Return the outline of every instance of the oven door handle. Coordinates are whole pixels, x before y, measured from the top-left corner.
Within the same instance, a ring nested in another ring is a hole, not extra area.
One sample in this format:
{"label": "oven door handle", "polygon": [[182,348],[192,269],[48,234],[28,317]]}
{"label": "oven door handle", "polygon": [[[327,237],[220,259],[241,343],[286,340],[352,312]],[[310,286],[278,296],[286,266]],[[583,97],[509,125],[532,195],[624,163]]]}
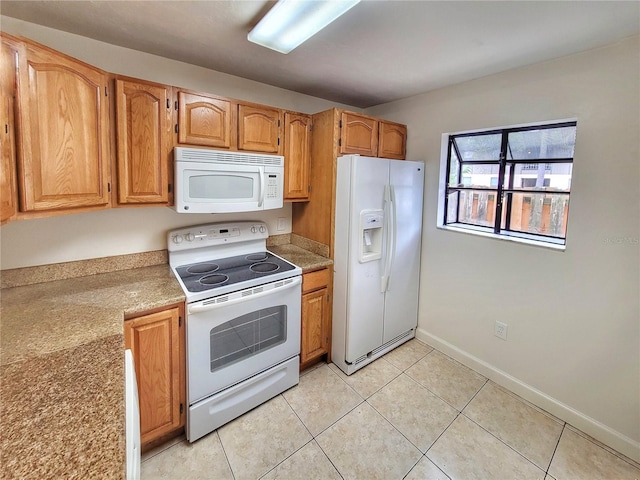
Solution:
{"label": "oven door handle", "polygon": [[[192,314],[204,312],[237,304],[252,299],[250,300],[256,299],[270,295],[279,293],[286,289],[289,289],[301,284],[302,281],[301,276],[296,276],[291,283],[265,291],[253,294],[249,296],[239,298],[219,303],[203,304],[202,303],[188,306],[188,313]],[[253,288],[259,288],[258,286]]]}

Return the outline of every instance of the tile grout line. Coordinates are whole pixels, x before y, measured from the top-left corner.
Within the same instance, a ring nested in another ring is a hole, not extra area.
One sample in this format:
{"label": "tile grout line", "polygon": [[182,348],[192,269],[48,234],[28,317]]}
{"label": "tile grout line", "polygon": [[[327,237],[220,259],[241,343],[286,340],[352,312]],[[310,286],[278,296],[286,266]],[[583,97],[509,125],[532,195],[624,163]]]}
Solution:
{"label": "tile grout line", "polygon": [[442,401],[455,410],[460,413],[467,405],[477,394],[484,386],[484,384],[482,385],[472,398],[462,409],[458,409],[456,406],[451,404],[451,403],[436,392],[432,390],[427,386],[421,383],[417,380],[412,377],[406,371],[402,373],[404,373],[410,380],[414,382],[418,385],[424,388],[433,395],[437,397],[438,399]]}
{"label": "tile grout line", "polygon": [[[267,473],[274,469],[293,455],[310,443],[314,441],[325,457],[331,464],[342,479],[344,479],[344,477],[338,468],[332,461],[317,440],[317,437],[354,410],[359,406],[366,402],[355,390],[353,391],[363,400],[356,405],[342,416],[328,426],[316,435],[312,433],[298,414],[293,407],[282,394],[284,400],[307,430],[311,436],[311,440],[298,449],[281,462],[276,465]],[[339,378],[341,378],[329,368],[327,363],[328,370]],[[351,387],[347,383],[347,387]],[[313,370],[320,368],[322,367],[318,367]]]}
{"label": "tile grout line", "polygon": [[561,439],[567,425],[566,421],[564,424],[555,446],[554,450],[549,461],[549,463],[545,472],[545,475],[550,475],[549,473],[550,467],[552,463],[557,450]]}
{"label": "tile grout line", "polygon": [[[442,467],[435,463],[432,459],[427,456],[427,454],[436,443],[455,421],[461,413],[459,410],[451,405],[445,400],[425,386],[410,376],[406,371],[424,359],[436,349],[431,346],[431,351],[428,352],[415,362],[402,371],[401,375],[405,375],[407,379],[408,379],[424,389],[438,399],[455,410],[456,411],[456,415],[437,437],[431,443],[424,453],[416,446],[422,454],[420,459],[416,463],[403,478],[403,479],[407,477],[420,461],[423,457],[425,460],[430,462],[448,478],[450,479],[449,475],[444,471]],[[413,445],[413,444],[408,438],[407,440]],[[387,418],[383,414],[383,418]],[[372,408],[376,408],[372,406]]]}
{"label": "tile grout line", "polygon": [[[565,421],[566,426],[571,432],[576,434],[581,437],[585,440],[589,442],[611,454],[630,465],[634,468],[640,470],[640,462],[637,462],[631,458],[626,456],[622,453],[606,445],[600,441],[591,436],[585,432]],[[640,479],[639,476],[636,480]]]}
{"label": "tile grout line", "polygon": [[[384,384],[379,388],[369,395],[365,397],[361,394],[352,386],[347,382],[338,374],[329,367],[333,372],[335,374],[348,386],[353,390],[365,401],[377,393],[384,388],[390,383],[401,375],[404,371],[397,367],[387,360],[385,360],[389,365],[396,369],[400,371],[400,373]],[[369,364],[362,368],[363,369],[370,365],[380,360],[384,357],[380,357]],[[356,373],[355,371],[352,375]]]}
{"label": "tile grout line", "polygon": [[507,447],[526,461],[542,472],[546,474],[544,470],[520,452],[493,433],[483,426],[462,412],[460,413],[468,420],[486,432],[501,443]]}
{"label": "tile grout line", "polygon": [[[315,442],[318,446],[327,460],[331,463],[340,476],[343,480],[344,478],[340,472],[317,441],[316,438],[295,410],[282,393],[280,394],[286,403],[296,416],[300,422],[311,436],[311,439],[293,452],[272,468],[263,474],[260,478],[264,477],[266,475],[270,472],[275,469],[283,463],[312,442]],[[324,432],[324,430],[318,434]]]}
{"label": "tile grout line", "polygon": [[223,441],[219,434],[218,429],[214,431],[217,436],[228,466],[232,476],[233,480],[237,479],[236,478],[235,474],[229,460],[226,450],[225,450]]}
{"label": "tile grout line", "polygon": [[[366,403],[366,399],[362,398],[362,396],[349,385],[335,372],[330,368],[329,368],[327,363],[327,367],[332,374],[333,374],[346,384],[354,393],[360,397],[361,401],[343,415],[329,425],[316,435],[314,436],[299,416],[295,410],[289,403],[283,395],[283,398],[293,411],[303,425],[307,430],[313,439],[306,443],[305,446],[312,441],[315,441],[318,446],[324,455],[332,465],[338,473],[343,480],[345,478],[337,467],[331,460],[320,444],[317,440],[318,435],[319,436],[338,422],[357,408],[364,403]],[[300,450],[299,448],[296,452]],[[278,465],[280,465],[281,461]]]}
{"label": "tile grout line", "polygon": [[445,475],[449,477],[445,470],[433,460],[427,456],[427,454],[437,442],[453,424],[462,413],[464,409],[478,394],[485,386],[489,380],[486,376],[485,381],[478,389],[471,398],[464,406],[461,410],[452,405],[446,400],[423,384],[419,382],[408,374],[407,370],[424,359],[433,352],[438,350],[432,347],[433,349],[416,362],[402,372],[410,380],[420,386],[456,411],[456,415],[441,433],[434,440],[423,454],[426,459],[432,463]]}

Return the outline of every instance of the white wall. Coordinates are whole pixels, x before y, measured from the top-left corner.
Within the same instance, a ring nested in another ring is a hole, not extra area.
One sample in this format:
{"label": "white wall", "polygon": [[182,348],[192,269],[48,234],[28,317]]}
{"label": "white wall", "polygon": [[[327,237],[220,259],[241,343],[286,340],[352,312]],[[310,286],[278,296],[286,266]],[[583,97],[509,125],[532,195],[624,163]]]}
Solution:
{"label": "white wall", "polygon": [[[426,189],[419,325],[419,336],[629,456],[640,461],[640,225],[640,81],[640,37],[632,37],[611,46],[475,80],[370,109],[366,112],[408,124],[408,157],[426,160]],[[578,119],[566,252],[558,251],[436,229],[441,137],[443,133],[573,117]],[[509,324],[507,342],[492,335],[495,319]]]}
{"label": "white wall", "polygon": [[[166,231],[188,225],[234,219],[259,219],[267,222],[271,235],[291,232],[291,205],[285,204],[284,208],[257,214],[253,213],[226,215],[194,215],[178,214],[166,207],[159,207],[118,209],[12,222],[0,228],[0,268],[6,269],[147,251],[166,248]],[[0,28],[6,33],[29,38],[110,72],[191,89],[307,113],[313,113],[334,107],[354,108],[180,62],[116,46],[3,16],[0,19]],[[287,228],[282,231],[276,231],[277,219],[285,217]]]}

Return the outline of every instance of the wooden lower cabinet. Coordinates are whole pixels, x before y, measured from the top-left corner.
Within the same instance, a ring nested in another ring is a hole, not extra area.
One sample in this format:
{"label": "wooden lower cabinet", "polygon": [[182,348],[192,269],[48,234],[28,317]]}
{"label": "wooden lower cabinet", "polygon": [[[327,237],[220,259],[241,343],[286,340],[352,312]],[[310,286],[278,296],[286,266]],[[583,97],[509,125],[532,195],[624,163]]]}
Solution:
{"label": "wooden lower cabinet", "polygon": [[328,363],[330,361],[331,339],[331,312],[332,308],[331,295],[331,273],[328,268],[311,272],[303,275],[302,299],[301,352],[301,370],[311,365],[322,359],[325,354]]}
{"label": "wooden lower cabinet", "polygon": [[141,444],[143,448],[156,440],[166,437],[173,432],[179,431],[185,425],[186,413],[185,362],[184,307],[183,304],[158,311],[154,311],[125,320],[125,348],[132,350],[139,393]]}

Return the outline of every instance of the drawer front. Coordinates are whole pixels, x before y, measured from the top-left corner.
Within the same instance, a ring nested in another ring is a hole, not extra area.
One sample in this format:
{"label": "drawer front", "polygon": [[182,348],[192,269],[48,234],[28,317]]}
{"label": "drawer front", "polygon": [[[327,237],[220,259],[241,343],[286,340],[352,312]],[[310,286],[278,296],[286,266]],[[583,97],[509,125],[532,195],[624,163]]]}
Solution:
{"label": "drawer front", "polygon": [[304,293],[319,289],[328,286],[330,281],[330,272],[328,268],[323,269],[312,272],[303,274],[303,280],[302,293]]}

